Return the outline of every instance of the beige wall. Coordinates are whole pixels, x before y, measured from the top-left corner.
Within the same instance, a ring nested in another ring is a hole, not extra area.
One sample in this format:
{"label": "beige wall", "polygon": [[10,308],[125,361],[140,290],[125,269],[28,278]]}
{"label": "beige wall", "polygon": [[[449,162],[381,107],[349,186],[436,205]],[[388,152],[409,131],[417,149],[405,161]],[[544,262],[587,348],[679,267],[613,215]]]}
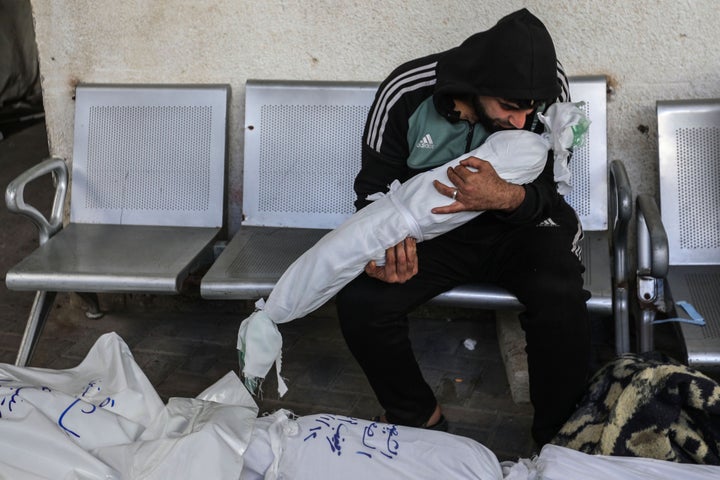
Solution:
{"label": "beige wall", "polygon": [[[525,5],[545,22],[555,40],[557,52],[570,75],[607,74],[612,90],[608,107],[609,158],[625,160],[635,192],[656,192],[656,140],[655,101],[659,99],[720,97],[720,30],[716,29],[720,4],[715,0],[472,0],[394,1],[368,0],[255,0],[31,0],[36,29],[51,154],[68,158],[72,156],[73,86],[79,82],[230,83],[233,91],[230,138],[230,176],[241,176],[243,100],[244,82],[249,78],[348,80],[381,80],[397,63],[454,46],[470,35],[491,26],[502,16]],[[231,216],[237,219],[238,211],[230,211]]]}

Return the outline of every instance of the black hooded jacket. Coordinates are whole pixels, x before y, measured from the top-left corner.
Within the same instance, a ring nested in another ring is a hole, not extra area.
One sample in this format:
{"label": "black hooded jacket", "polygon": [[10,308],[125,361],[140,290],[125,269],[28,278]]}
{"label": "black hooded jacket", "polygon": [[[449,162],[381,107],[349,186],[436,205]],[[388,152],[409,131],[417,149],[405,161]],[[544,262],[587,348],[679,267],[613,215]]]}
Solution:
{"label": "black hooded jacket", "polygon": [[[556,58],[552,40],[543,23],[524,8],[503,18],[489,30],[473,35],[456,48],[407,62],[394,70],[380,86],[368,116],[363,137],[362,167],[355,181],[356,207],[361,208],[367,204],[366,195],[385,190],[395,178],[402,182],[414,175],[436,165],[448,162],[481,144],[488,134],[480,124],[472,125],[458,118],[452,99],[479,95],[499,97],[509,100],[533,100],[546,107],[555,100],[569,101],[566,76]],[[511,223],[538,222],[548,217],[554,204],[560,200],[552,174],[552,159],[550,156],[545,170],[536,181],[524,186],[526,191],[525,200],[513,213],[495,213]],[[540,132],[542,128],[534,112],[524,128]],[[413,159],[419,155],[430,163],[418,165]],[[433,143],[433,139],[442,138],[442,143]]]}

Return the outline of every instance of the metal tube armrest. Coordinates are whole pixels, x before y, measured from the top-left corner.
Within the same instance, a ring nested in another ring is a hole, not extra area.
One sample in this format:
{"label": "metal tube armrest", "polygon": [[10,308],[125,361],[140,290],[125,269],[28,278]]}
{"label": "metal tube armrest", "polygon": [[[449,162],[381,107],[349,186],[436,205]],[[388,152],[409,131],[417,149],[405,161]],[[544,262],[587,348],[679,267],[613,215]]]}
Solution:
{"label": "metal tube armrest", "polygon": [[665,310],[665,301],[663,293],[663,283],[669,267],[669,254],[667,237],[659,210],[654,198],[646,194],[640,194],[637,198],[637,297],[641,310],[638,339],[640,353],[654,350],[654,324],[657,312]]}
{"label": "metal tube armrest", "polygon": [[[22,173],[8,184],[5,195],[5,200],[8,210],[14,213],[22,214],[30,218],[38,228],[40,244],[44,243],[63,227],[63,210],[68,188],[68,170],[65,161],[59,158],[48,158],[30,168]],[[29,182],[48,174],[54,174],[56,188],[50,218],[46,219],[42,213],[24,201],[24,189]]]}
{"label": "metal tube armrest", "polygon": [[624,164],[621,160],[613,160],[610,164],[609,172],[610,204],[610,209],[612,232],[614,277],[617,283],[624,284],[628,281],[628,230],[633,211],[631,185]]}
{"label": "metal tube armrest", "polygon": [[613,312],[615,327],[615,337],[616,353],[619,355],[630,351],[629,302],[630,294],[628,284],[629,269],[628,250],[628,235],[629,225],[632,215],[632,193],[629,179],[623,161],[615,160],[609,164],[609,238],[611,250],[613,299]]}
{"label": "metal tube armrest", "polygon": [[650,276],[657,278],[664,278],[667,274],[669,266],[669,251],[667,235],[664,228],[658,206],[653,197],[647,194],[640,194],[637,198],[637,236],[638,274]]}

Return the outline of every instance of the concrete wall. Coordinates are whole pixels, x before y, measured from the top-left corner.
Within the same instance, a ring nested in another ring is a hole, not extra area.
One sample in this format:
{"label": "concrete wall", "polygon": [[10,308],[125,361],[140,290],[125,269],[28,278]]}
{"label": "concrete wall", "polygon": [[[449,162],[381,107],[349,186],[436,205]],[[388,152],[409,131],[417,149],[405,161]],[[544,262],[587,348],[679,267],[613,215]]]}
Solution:
{"label": "concrete wall", "polygon": [[[492,26],[502,15],[526,6],[545,22],[555,41],[557,53],[570,75],[606,74],[612,91],[609,100],[609,158],[625,160],[635,192],[656,192],[656,99],[720,97],[720,30],[716,29],[719,10],[717,0],[471,0],[395,1],[369,0],[263,0],[32,0],[51,153],[70,159],[72,155],[73,121],[73,87],[79,82],[183,82],[230,83],[233,91],[230,138],[230,175],[239,179],[242,166],[243,98],[244,82],[249,78],[380,81],[395,65],[412,58],[455,46],[469,35]],[[239,210],[230,210],[231,230],[236,228]],[[238,205],[240,192],[235,190],[229,204]]]}

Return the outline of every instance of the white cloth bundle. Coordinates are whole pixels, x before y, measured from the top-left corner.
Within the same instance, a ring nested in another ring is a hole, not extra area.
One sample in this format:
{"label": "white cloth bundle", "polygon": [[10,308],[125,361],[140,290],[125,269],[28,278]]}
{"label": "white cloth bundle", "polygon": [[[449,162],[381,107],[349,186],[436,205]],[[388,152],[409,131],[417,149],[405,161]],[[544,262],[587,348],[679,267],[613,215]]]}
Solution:
{"label": "white cloth bundle", "polygon": [[279,392],[281,396],[288,390],[280,375],[282,338],[275,324],[285,323],[304,316],[321,306],[364,270],[370,259],[382,264],[387,249],[411,236],[420,242],[443,234],[479,215],[482,211],[465,211],[452,214],[432,214],[431,209],[448,203],[448,198],[437,191],[433,185],[433,179],[448,185],[447,169],[472,156],[488,161],[503,180],[517,184],[529,183],[539,176],[547,161],[547,152],[552,147],[555,151],[554,173],[565,191],[569,188],[567,163],[570,148],[575,145],[587,126],[587,120],[576,103],[555,103],[539,118],[546,126],[547,132],[541,135],[522,130],[507,130],[494,133],[478,148],[444,165],[415,176],[403,184],[395,181],[387,194],[373,194],[374,202],[357,212],[338,228],[330,232],[300,257],[284,272],[266,302],[260,301],[256,304],[257,310],[240,325],[237,346],[245,384],[252,393],[256,393],[258,380],[264,379],[274,362],[277,370]]}
{"label": "white cloth bundle", "polygon": [[227,374],[195,398],[171,398],[165,407],[123,340],[113,332],[100,337],[80,365],[63,371],[0,364],[0,479],[25,480],[59,479],[70,480],[156,479],[193,480],[201,478],[253,480],[403,479],[561,480],[676,480],[699,480],[720,478],[719,466],[681,464],[653,459],[590,455],[554,445],[545,445],[538,457],[500,464],[492,451],[472,439],[443,432],[380,423],[329,413],[295,417],[285,409],[257,419],[257,406],[234,372]]}
{"label": "white cloth bundle", "polygon": [[609,480],[707,480],[720,478],[720,467],[708,465],[684,464],[649,458],[591,455],[564,447],[548,444],[543,447],[539,456],[532,459],[521,459],[517,462],[502,462],[504,480]]}
{"label": "white cloth bundle", "polygon": [[332,414],[318,414],[295,418],[286,410],[280,410],[271,415],[257,419],[250,445],[244,457],[245,463],[241,480],[321,480],[325,479],[364,480],[369,478],[403,480],[470,479],[483,480],[503,480],[502,470],[497,458],[489,449],[472,439],[443,432],[380,423]]}
{"label": "white cloth bundle", "polygon": [[110,332],[100,337],[80,365],[64,371],[0,364],[0,478],[17,480],[57,479],[76,480],[147,479],[238,479],[243,467],[243,454],[249,442],[258,407],[233,371],[195,398],[171,398],[165,406],[150,382],[135,362],[129,349],[118,335]]}

